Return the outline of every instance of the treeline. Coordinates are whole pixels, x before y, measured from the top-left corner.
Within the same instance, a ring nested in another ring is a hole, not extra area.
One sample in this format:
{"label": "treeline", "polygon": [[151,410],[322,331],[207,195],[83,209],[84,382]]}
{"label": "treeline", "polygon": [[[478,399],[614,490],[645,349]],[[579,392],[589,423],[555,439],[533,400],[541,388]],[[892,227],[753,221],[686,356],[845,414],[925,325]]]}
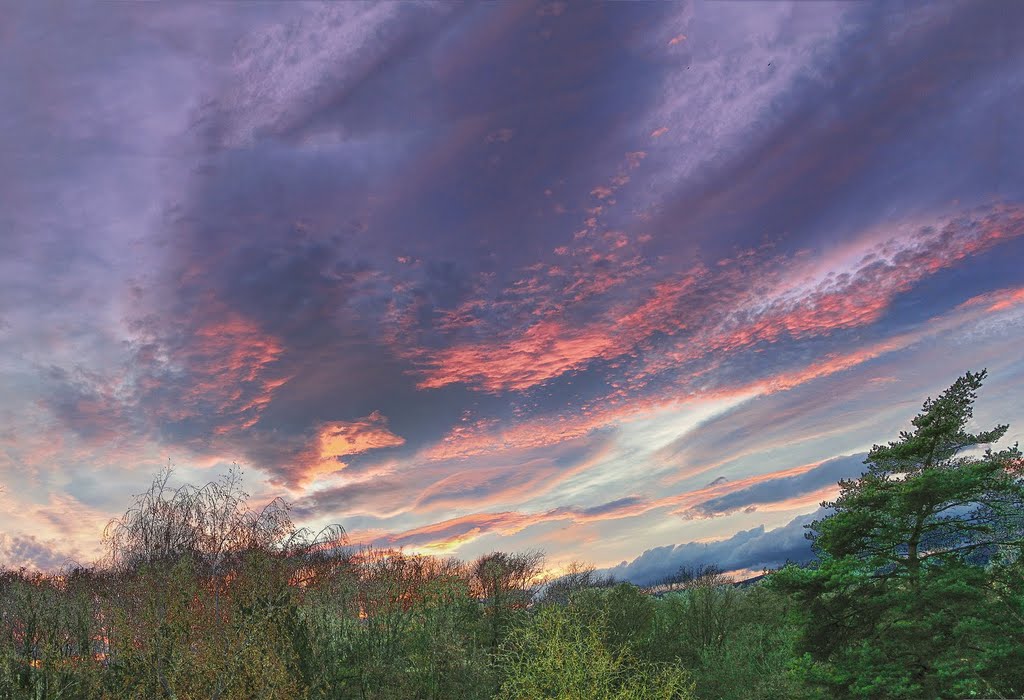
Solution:
{"label": "treeline", "polygon": [[349,547],[340,527],[316,533],[294,527],[281,500],[253,511],[235,472],[203,487],[169,488],[167,472],[106,530],[107,558],[96,566],[51,576],[11,570],[0,575],[0,699],[27,700],[115,698],[224,699],[272,698],[447,699],[761,699],[1022,697],[1024,688],[1024,464],[1018,448],[980,450],[1004,437],[1006,425],[979,433],[966,432],[984,372],[966,375],[925,407],[898,441],[873,447],[861,478],[842,482],[830,514],[808,528],[819,560],[810,567],[788,566],[749,586],[737,586],[713,567],[680,572],[651,592],[580,567],[555,580],[544,580],[544,561],[538,553],[491,553],[471,562]]}

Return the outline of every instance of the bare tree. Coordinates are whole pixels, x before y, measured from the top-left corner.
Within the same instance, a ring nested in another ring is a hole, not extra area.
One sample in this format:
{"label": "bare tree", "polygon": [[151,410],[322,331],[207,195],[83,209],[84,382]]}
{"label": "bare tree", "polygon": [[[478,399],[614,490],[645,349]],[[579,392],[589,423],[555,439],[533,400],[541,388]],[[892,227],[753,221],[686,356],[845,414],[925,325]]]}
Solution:
{"label": "bare tree", "polygon": [[496,552],[481,556],[470,567],[473,590],[478,599],[483,603],[485,611],[491,620],[491,642],[495,647],[499,644],[515,611],[525,609],[531,602],[540,584],[544,558],[541,552],[532,551],[515,554]]}
{"label": "bare tree", "polygon": [[598,574],[594,566],[573,560],[568,566],[565,573],[544,584],[539,597],[541,602],[545,603],[566,604],[577,591],[599,588],[609,588],[618,583],[612,574]]}
{"label": "bare tree", "polygon": [[[195,578],[196,592],[210,601],[207,619],[184,623],[184,640],[194,635],[187,629],[200,624],[212,637],[211,642],[218,651],[218,669],[209,697],[219,699],[242,668],[249,646],[259,635],[238,633],[238,624],[255,631],[279,614],[291,589],[317,580],[346,560],[344,529],[334,525],[318,531],[293,526],[287,503],[278,497],[259,509],[249,508],[248,495],[242,488],[242,473],[236,464],[225,476],[201,486],[170,486],[171,466],[162,470],[145,493],[138,495],[123,516],[111,520],[104,531],[108,568],[128,581],[140,575],[157,582],[155,590],[147,591],[152,619],[162,621],[184,614],[177,598],[185,583],[181,577]],[[179,638],[158,642],[149,663],[166,697],[177,698],[170,671],[182,665],[171,653]],[[241,576],[247,567],[255,567],[257,588],[269,594],[249,595],[244,617],[230,610],[231,590],[243,585],[253,586],[252,576]]]}
{"label": "bare tree", "polygon": [[713,588],[730,585],[734,583],[733,579],[727,575],[717,566],[701,564],[693,567],[683,565],[674,573],[667,576],[652,587],[656,591],[661,592],[666,591],[700,589]]}
{"label": "bare tree", "polygon": [[271,552],[291,557],[321,553],[344,542],[344,529],[336,525],[314,532],[305,528],[296,529],[290,517],[290,506],[282,499],[276,498],[257,511],[248,506],[249,495],[242,489],[241,471],[236,465],[225,475],[200,487],[188,484],[174,488],[168,485],[173,472],[169,465],[157,475],[148,491],[137,496],[131,507],[120,517],[109,521],[104,533],[109,565],[115,569],[159,562],[175,561],[184,556],[192,557],[215,572],[234,556],[251,551]]}

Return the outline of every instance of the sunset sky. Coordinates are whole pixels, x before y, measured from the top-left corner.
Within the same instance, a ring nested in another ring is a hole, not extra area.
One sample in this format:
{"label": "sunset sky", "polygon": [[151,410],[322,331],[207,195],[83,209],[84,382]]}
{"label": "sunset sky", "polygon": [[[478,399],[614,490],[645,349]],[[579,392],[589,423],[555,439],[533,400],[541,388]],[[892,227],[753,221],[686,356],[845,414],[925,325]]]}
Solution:
{"label": "sunset sky", "polygon": [[870,445],[896,438],[923,402],[968,370],[989,369],[976,412],[977,424],[1010,422],[1008,442],[1024,438],[1024,11],[1022,3],[565,3],[25,3],[0,6],[0,564],[49,569],[98,556],[103,526],[171,460],[177,481],[206,482],[238,462],[255,503],[284,495],[300,525],[343,524],[354,542],[469,558],[491,550],[545,549],[552,568],[584,560],[640,581],[701,560],[750,571],[807,554],[802,527],[843,477],[857,476]]}

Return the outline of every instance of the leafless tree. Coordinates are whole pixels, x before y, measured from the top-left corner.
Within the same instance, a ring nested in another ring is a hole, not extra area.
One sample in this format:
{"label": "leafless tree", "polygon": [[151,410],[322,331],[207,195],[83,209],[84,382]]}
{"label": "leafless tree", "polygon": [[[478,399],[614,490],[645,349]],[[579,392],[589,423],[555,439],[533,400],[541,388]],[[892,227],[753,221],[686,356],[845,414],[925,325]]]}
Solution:
{"label": "leafless tree", "polygon": [[544,584],[539,596],[540,600],[544,603],[566,604],[576,591],[598,588],[608,588],[616,584],[616,579],[610,574],[598,574],[596,569],[590,565],[574,561],[569,564],[565,573]]}
{"label": "leafless tree", "polygon": [[[246,566],[259,562],[260,585],[268,591],[307,585],[323,577],[346,560],[345,531],[339,526],[331,526],[318,531],[293,526],[287,503],[278,497],[259,509],[249,508],[248,495],[242,488],[242,474],[236,465],[225,475],[202,486],[170,486],[172,471],[169,465],[158,474],[147,491],[139,495],[123,515],[110,521],[104,532],[107,555],[107,569],[128,580],[140,572],[150,575],[170,574],[175,565],[186,563],[212,600],[211,620],[205,621],[222,651],[223,670],[209,692],[214,700],[222,695],[253,636],[243,636],[241,645],[230,643],[239,636],[229,633],[229,616],[226,595]],[[262,596],[249,614],[247,624],[255,629],[278,613],[275,606],[283,603],[284,597]],[[153,669],[167,698],[177,697],[167,674],[167,659],[157,654]],[[173,592],[156,601],[156,616],[161,619],[172,613]]]}
{"label": "leafless tree", "polygon": [[543,570],[544,556],[541,552],[531,551],[522,553],[495,552],[481,556],[470,567],[473,590],[478,599],[483,603],[485,611],[491,620],[491,644],[498,645],[515,611],[524,609],[529,606],[538,588],[542,584],[541,575]]}
{"label": "leafless tree", "polygon": [[246,552],[259,551],[293,557],[313,557],[334,551],[344,543],[344,529],[337,525],[315,532],[305,528],[295,528],[289,514],[290,506],[282,499],[276,498],[258,510],[249,508],[247,493],[242,489],[241,472],[236,465],[225,476],[199,487],[187,484],[175,488],[169,484],[173,471],[169,466],[158,473],[149,490],[137,496],[131,507],[121,516],[110,521],[104,532],[109,567],[116,569],[177,560],[184,556],[194,557],[197,564],[208,566],[212,574],[223,570],[225,562]]}

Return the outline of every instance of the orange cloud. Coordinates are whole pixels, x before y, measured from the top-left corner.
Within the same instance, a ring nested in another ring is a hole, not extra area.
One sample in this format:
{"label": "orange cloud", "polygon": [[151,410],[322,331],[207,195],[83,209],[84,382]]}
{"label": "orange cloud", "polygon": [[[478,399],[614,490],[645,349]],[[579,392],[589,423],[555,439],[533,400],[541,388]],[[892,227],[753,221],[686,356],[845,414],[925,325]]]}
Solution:
{"label": "orange cloud", "polygon": [[514,534],[532,525],[543,521],[544,517],[509,511],[497,513],[481,513],[462,516],[416,528],[388,536],[385,541],[388,546],[409,546],[428,547],[436,551],[450,551],[489,532],[498,532],[505,535]]}
{"label": "orange cloud", "polygon": [[322,424],[317,435],[317,461],[303,472],[303,479],[308,480],[318,475],[335,472],[345,467],[342,458],[381,448],[399,446],[405,443],[405,439],[389,431],[387,418],[377,410],[366,417],[355,421],[338,421]]}
{"label": "orange cloud", "polygon": [[[597,429],[616,424],[645,413],[668,409],[677,409],[690,403],[769,394],[791,389],[804,383],[850,369],[870,360],[906,347],[918,339],[919,335],[904,335],[847,353],[830,355],[806,367],[766,378],[712,390],[700,390],[678,385],[666,385],[661,394],[628,398],[616,396],[582,406],[579,413],[539,419],[503,427],[492,421],[460,426],[436,444],[425,449],[420,455],[426,459],[435,460],[471,457],[505,450],[533,448],[556,444],[581,437]],[[695,377],[683,377],[683,381]]]}
{"label": "orange cloud", "polygon": [[320,456],[324,459],[335,458],[362,453],[370,450],[401,445],[405,442],[404,438],[394,434],[387,427],[387,419],[379,411],[375,411],[368,416],[357,421],[347,422],[336,421],[322,425],[319,432]]}
{"label": "orange cloud", "polygon": [[[452,464],[439,465],[449,473],[439,478],[432,477],[430,469],[422,467],[417,471],[425,471],[431,480],[429,485],[419,493],[409,510],[436,509],[450,510],[470,506],[476,509],[499,507],[549,493],[572,477],[584,473],[609,456],[612,447],[609,441],[591,445],[581,445],[589,452],[568,465],[558,458],[557,452],[535,457],[510,460],[504,457],[497,466],[485,466],[475,463],[451,471]],[[568,445],[571,449],[581,446]]]}
{"label": "orange cloud", "polygon": [[801,510],[805,511],[812,510],[824,501],[832,501],[839,493],[839,484],[833,484],[805,494],[798,495],[778,501],[752,504],[754,509],[764,512],[775,512],[795,510]]}

